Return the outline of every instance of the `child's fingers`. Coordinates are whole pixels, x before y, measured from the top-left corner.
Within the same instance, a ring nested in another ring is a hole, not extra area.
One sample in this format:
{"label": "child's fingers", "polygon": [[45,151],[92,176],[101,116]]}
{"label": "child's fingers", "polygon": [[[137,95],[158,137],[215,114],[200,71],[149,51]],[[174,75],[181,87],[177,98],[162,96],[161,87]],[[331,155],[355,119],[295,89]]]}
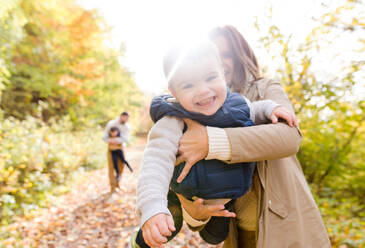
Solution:
{"label": "child's fingers", "polygon": [[291,113],[283,109],[279,109],[282,111],[279,111],[272,116],[273,118],[275,115],[276,121],[276,122],[272,121],[274,122],[272,123],[277,123],[278,119],[278,118],[282,118],[283,119],[287,122],[289,126],[293,127],[294,126],[295,116]]}
{"label": "child's fingers", "polygon": [[291,116],[290,121],[290,126],[293,127],[294,127],[294,116]]}
{"label": "child's fingers", "polygon": [[170,236],[172,234],[170,230],[168,225],[167,218],[164,219],[166,220],[159,223],[158,224],[159,233],[164,236]]}
{"label": "child's fingers", "polygon": [[161,234],[157,226],[152,226],[150,230],[151,234],[151,236],[155,244],[154,245],[154,246],[161,245],[163,243],[167,242],[167,238],[162,235]]}
{"label": "child's fingers", "polygon": [[276,124],[278,121],[278,120],[275,114],[273,114],[272,113],[271,118],[272,123]]}
{"label": "child's fingers", "polygon": [[292,113],[286,112],[288,113],[285,113],[287,117],[289,126],[293,127],[294,125],[294,115],[290,114]]}
{"label": "child's fingers", "polygon": [[167,222],[169,230],[172,232],[176,230],[176,227],[175,229],[173,218],[171,216],[167,216]]}
{"label": "child's fingers", "polygon": [[286,115],[288,116],[287,119],[288,117],[288,122],[289,126],[293,127],[294,125],[294,115],[290,114],[292,113],[287,112]]}
{"label": "child's fingers", "polygon": [[143,234],[143,238],[146,244],[151,247],[156,247],[154,246],[158,245],[153,239],[151,235],[151,233],[149,229],[145,229],[142,234]]}
{"label": "child's fingers", "polygon": [[295,127],[298,127],[298,122],[295,116],[294,119],[294,123]]}
{"label": "child's fingers", "polygon": [[297,127],[298,125],[298,124],[295,114],[289,113],[289,114],[291,117],[292,126],[293,126]]}
{"label": "child's fingers", "polygon": [[283,112],[279,113],[278,117],[280,117],[285,120],[286,120],[289,126],[292,126],[292,120],[291,116],[292,117],[289,113],[285,111],[286,112]]}

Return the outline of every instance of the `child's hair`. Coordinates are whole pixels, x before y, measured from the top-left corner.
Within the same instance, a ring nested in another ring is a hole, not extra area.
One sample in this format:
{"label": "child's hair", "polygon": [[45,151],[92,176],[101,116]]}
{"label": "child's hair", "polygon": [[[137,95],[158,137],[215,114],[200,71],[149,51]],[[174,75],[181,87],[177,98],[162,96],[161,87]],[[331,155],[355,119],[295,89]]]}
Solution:
{"label": "child's hair", "polygon": [[251,81],[255,81],[261,78],[259,66],[255,55],[253,51],[247,42],[239,31],[234,27],[230,25],[226,25],[226,26],[214,28],[210,33],[209,36],[212,41],[221,36],[225,38],[232,50],[234,63],[234,73],[231,85],[232,90],[240,92],[245,84]]}
{"label": "child's hair", "polygon": [[109,134],[113,132],[117,131],[119,135],[119,129],[116,127],[111,127],[109,131]]}
{"label": "child's hair", "polygon": [[182,68],[187,65],[191,65],[193,63],[199,63],[203,59],[215,57],[220,65],[222,64],[217,47],[213,42],[208,41],[204,41],[189,47],[185,46],[175,46],[169,49],[165,55],[163,59],[163,67],[165,76],[170,87],[173,82],[173,78],[174,74],[177,70]]}

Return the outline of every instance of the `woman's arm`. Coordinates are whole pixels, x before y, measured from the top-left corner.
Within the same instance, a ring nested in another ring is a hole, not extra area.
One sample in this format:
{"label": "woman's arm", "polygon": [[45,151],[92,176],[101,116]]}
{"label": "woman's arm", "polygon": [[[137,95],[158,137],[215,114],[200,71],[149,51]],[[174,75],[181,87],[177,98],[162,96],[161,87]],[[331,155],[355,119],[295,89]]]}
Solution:
{"label": "woman's arm", "polygon": [[[184,146],[179,148],[181,155],[178,159],[187,161],[187,164],[193,164],[195,161],[188,161],[190,159],[183,154],[192,150],[197,154],[197,159],[206,157],[208,148],[208,155],[209,159],[218,159],[229,160],[234,163],[238,162],[255,161],[279,158],[289,156],[296,153],[302,140],[302,136],[296,127],[291,127],[282,123],[240,128],[228,128],[224,129],[208,127],[208,133],[206,128],[194,122],[187,122],[188,129],[180,140],[180,144]],[[290,101],[279,83],[270,81],[266,88],[264,99],[271,99],[294,113]],[[200,209],[199,214],[194,211],[199,203],[202,208],[202,204],[196,200],[194,205],[188,202],[180,201],[185,209],[189,209],[188,213],[195,219],[199,219],[200,215],[212,216],[207,209]],[[194,147],[190,142],[186,145],[189,140],[195,140],[200,144]],[[200,138],[208,136],[208,141]],[[199,132],[204,134],[199,137]]]}
{"label": "woman's arm", "polygon": [[[298,150],[302,140],[301,132],[295,127],[291,127],[283,123],[279,123],[277,124],[270,124],[241,128],[224,128],[229,140],[231,149],[231,158],[229,162],[235,163],[238,162],[247,162],[283,158],[295,154]],[[294,113],[292,106],[280,83],[270,80],[263,91],[264,93],[263,98],[272,100]]]}
{"label": "woman's arm", "polygon": [[281,123],[276,124],[270,124],[250,127],[242,128],[226,128],[225,130],[229,140],[231,149],[231,158],[228,162],[230,163],[258,161],[265,160],[277,159],[289,156],[297,153],[302,139],[301,135],[298,129],[294,127],[289,127],[288,125]]}
{"label": "woman's arm", "polygon": [[[193,121],[185,121],[188,127],[180,140],[178,162],[186,161],[184,175],[187,174],[191,166],[198,161],[202,159],[218,159],[233,163],[240,162],[248,162],[286,157],[294,154],[298,151],[302,138],[299,129],[287,125],[282,123],[276,124],[269,124],[250,127],[236,128],[227,128],[223,129],[211,127],[205,127]],[[264,89],[265,93],[263,99],[271,99],[289,111],[294,115],[291,104],[288,98],[280,84],[270,80]],[[298,125],[295,119],[294,125]],[[193,158],[190,154],[194,154]],[[185,176],[182,176],[180,180]]]}

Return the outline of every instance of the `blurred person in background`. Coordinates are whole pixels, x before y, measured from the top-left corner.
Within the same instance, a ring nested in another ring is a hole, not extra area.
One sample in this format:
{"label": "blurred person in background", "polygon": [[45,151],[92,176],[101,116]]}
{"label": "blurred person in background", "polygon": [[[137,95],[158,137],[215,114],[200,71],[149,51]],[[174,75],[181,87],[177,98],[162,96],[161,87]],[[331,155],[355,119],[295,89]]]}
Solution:
{"label": "blurred person in background", "polygon": [[[119,182],[125,163],[121,159],[117,159],[116,153],[113,157],[111,152],[114,150],[123,150],[125,144],[129,138],[130,128],[127,122],[128,122],[129,116],[128,112],[124,111],[121,115],[112,120],[108,122],[104,130],[104,134],[102,138],[108,145],[107,157],[108,159],[108,171],[109,179],[111,190],[113,193],[118,186],[119,188]],[[112,128],[117,128],[117,132],[119,135],[115,137],[110,137],[110,133]],[[116,165],[113,164],[116,162]]]}

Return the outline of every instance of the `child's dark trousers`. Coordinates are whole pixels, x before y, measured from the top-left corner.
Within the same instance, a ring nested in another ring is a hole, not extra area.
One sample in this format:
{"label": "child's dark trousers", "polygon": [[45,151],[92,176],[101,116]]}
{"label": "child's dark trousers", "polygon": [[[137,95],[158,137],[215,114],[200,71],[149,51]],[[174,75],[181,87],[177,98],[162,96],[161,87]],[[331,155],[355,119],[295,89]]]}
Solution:
{"label": "child's dark trousers", "polygon": [[133,171],[129,164],[125,159],[124,155],[123,150],[119,149],[115,150],[111,150],[111,152],[113,163],[114,168],[116,172],[117,177],[121,176],[118,168],[118,158],[124,163],[125,163],[130,170]]}
{"label": "child's dark trousers", "polygon": [[[229,229],[230,218],[226,217],[212,217],[209,221],[199,233],[203,240],[211,244],[218,244],[225,240],[228,235]],[[182,210],[180,201],[176,195],[173,191],[169,190],[168,197],[168,208],[172,215],[174,221],[175,229],[171,236],[167,237],[169,242],[177,235],[181,229],[183,221]],[[144,242],[142,230],[141,228],[138,232],[136,239],[136,243],[142,248],[151,248]],[[225,205],[226,210],[231,210],[233,206],[234,200],[232,200]]]}

